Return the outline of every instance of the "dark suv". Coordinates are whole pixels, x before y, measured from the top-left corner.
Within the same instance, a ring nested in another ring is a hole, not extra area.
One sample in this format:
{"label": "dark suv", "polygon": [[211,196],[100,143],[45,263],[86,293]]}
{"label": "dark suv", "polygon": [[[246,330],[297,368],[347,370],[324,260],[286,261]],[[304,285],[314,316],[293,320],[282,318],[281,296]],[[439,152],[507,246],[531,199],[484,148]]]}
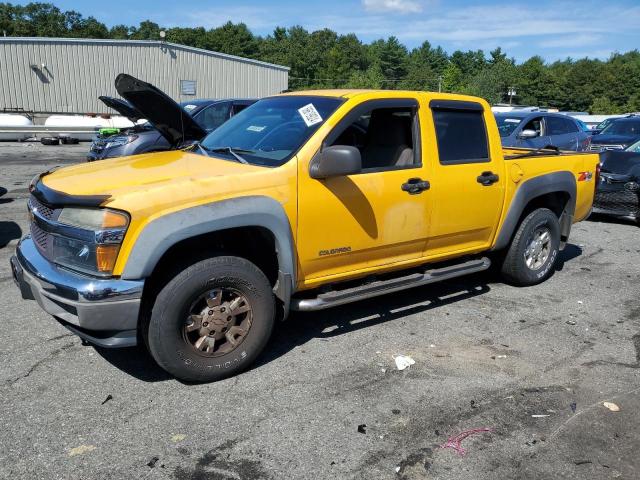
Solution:
{"label": "dark suv", "polygon": [[[86,160],[90,161],[167,150],[177,147],[174,143],[174,137],[166,132],[172,122],[168,118],[152,123],[148,121],[142,124],[137,124],[116,134],[99,134],[92,144]],[[180,103],[178,107],[189,114],[183,117],[191,123],[192,138],[182,139],[188,141],[197,141],[210,132],[214,130],[231,117],[256,101],[252,99],[227,99],[223,100],[197,100]],[[149,117],[149,112],[145,113],[144,103],[136,106],[125,100],[103,96],[99,99],[108,106],[114,109],[134,123],[141,119]],[[158,96],[156,105],[161,105],[169,100],[173,104],[173,108],[167,108],[167,117],[172,116],[179,120],[181,115],[174,112],[178,105],[170,99]],[[148,92],[151,97],[156,92]]]}
{"label": "dark suv", "polygon": [[628,117],[620,118],[614,120],[600,133],[594,136],[592,140],[590,150],[600,152],[606,150],[624,150],[631,145],[640,140],[640,116],[633,115]]}

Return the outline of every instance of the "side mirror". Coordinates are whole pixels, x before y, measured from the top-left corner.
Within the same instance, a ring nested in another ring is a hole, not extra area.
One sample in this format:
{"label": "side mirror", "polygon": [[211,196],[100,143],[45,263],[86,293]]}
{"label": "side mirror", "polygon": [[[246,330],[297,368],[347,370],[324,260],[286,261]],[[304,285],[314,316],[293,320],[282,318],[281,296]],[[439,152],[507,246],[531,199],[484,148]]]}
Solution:
{"label": "side mirror", "polygon": [[362,169],[362,164],[360,152],[356,147],[343,145],[335,145],[321,149],[310,162],[309,171],[310,178],[319,179],[324,179],[339,176],[343,176],[360,173]]}
{"label": "side mirror", "polygon": [[534,130],[528,129],[524,129],[526,130],[522,130],[518,135],[518,138],[523,139],[530,139],[538,137],[540,135]]}

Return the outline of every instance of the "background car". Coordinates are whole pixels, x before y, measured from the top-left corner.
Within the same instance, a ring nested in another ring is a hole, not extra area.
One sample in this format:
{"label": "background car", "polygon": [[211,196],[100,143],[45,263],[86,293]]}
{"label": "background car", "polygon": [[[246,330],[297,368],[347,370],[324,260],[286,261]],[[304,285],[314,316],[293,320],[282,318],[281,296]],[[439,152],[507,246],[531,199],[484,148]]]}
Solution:
{"label": "background car", "polygon": [[583,131],[589,134],[589,135],[593,135],[593,132],[587,124],[581,120],[576,118],[573,118]]}
{"label": "background car", "polygon": [[591,134],[586,132],[575,119],[566,115],[546,112],[513,112],[497,113],[495,115],[503,146],[508,147],[535,148],[542,148],[546,146],[554,146],[561,150],[584,151],[588,149],[591,139]]}
{"label": "background car", "polygon": [[[114,134],[99,134],[92,144],[87,157],[88,161],[167,150],[175,147],[157,125],[150,122],[145,122]],[[227,99],[223,100],[195,100],[179,104],[181,108],[189,114],[201,129],[193,140],[198,140],[214,130],[231,117],[256,101],[252,99]],[[125,100],[116,98],[103,96],[99,98],[107,105],[122,114],[134,123],[148,116]]]}
{"label": "background car", "polygon": [[615,120],[616,120],[621,117],[612,117],[604,120],[597,125],[592,129],[592,135],[596,135],[600,133]]}
{"label": "background car", "polygon": [[622,217],[630,217],[640,222],[640,140],[623,151],[607,150],[601,154],[601,174],[594,201],[593,212]]}
{"label": "background car", "polygon": [[627,117],[615,119],[603,130],[599,134],[594,136],[591,143],[590,150],[599,152],[606,150],[623,150],[640,140],[640,116],[633,115]]}

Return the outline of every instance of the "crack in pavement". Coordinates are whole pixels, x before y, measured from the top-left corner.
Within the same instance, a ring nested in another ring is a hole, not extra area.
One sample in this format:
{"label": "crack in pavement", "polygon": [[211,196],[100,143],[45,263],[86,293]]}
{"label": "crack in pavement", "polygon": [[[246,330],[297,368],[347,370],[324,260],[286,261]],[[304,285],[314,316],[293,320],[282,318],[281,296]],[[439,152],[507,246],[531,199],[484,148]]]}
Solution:
{"label": "crack in pavement", "polygon": [[27,370],[27,372],[13,379],[5,381],[5,385],[9,386],[13,386],[18,382],[28,377],[42,365],[58,356],[58,355],[71,348],[77,345],[75,342],[70,342],[51,352],[46,356],[35,363]]}

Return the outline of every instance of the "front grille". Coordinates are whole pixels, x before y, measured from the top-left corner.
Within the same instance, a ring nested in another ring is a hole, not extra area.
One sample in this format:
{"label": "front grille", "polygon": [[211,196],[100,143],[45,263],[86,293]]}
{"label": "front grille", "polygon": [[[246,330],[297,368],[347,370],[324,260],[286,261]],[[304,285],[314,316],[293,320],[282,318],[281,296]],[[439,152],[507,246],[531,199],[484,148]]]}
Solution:
{"label": "front grille", "polygon": [[[51,258],[53,251],[53,236],[39,227],[32,218],[30,226],[30,232],[33,240],[41,254],[46,258]],[[34,196],[30,196],[28,203],[28,207],[31,212],[36,212],[41,217],[47,220],[56,221],[60,213],[60,209],[55,209],[40,202]]]}
{"label": "front grille", "polygon": [[638,194],[635,193],[621,187],[619,190],[597,191],[594,201],[594,208],[604,210],[608,212],[623,215],[638,216],[640,213],[640,202]]}
{"label": "front grille", "polygon": [[599,152],[605,150],[623,150],[624,146],[623,145],[615,144],[594,144],[592,143],[589,148],[590,151]]}
{"label": "front grille", "polygon": [[38,212],[42,217],[48,220],[52,219],[56,210],[47,206],[38,201],[33,195],[29,199],[29,207],[32,211],[34,210]]}
{"label": "front grille", "polygon": [[32,238],[41,252],[43,253],[47,252],[50,235],[33,222],[32,221],[30,229]]}

